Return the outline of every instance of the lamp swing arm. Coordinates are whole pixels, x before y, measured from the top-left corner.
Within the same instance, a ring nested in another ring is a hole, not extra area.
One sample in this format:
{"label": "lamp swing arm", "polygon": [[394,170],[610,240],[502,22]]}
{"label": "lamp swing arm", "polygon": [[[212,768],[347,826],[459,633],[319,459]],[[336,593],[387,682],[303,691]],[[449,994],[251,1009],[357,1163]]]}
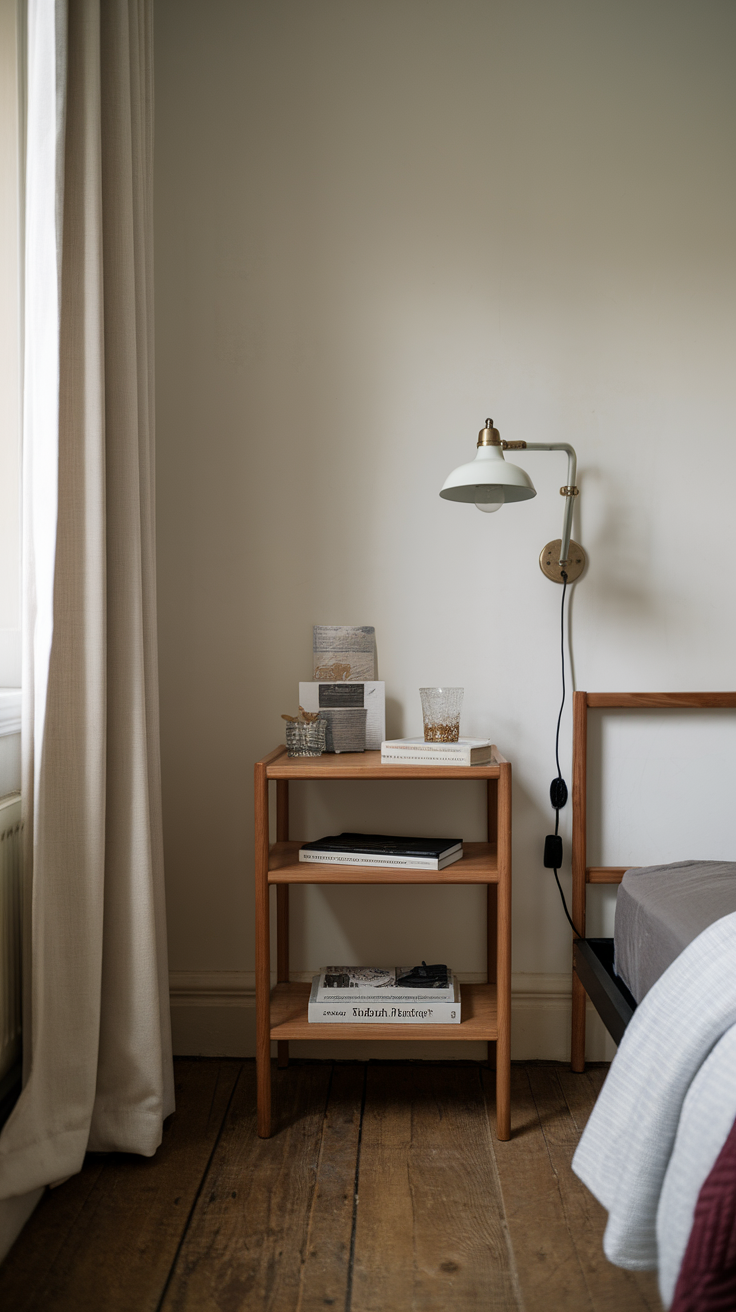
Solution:
{"label": "lamp swing arm", "polygon": [[568,459],[567,485],[559,490],[566,500],[563,524],[559,565],[563,566],[569,562],[569,550],[572,528],[572,522],[574,499],[579,490],[576,485],[577,458],[574,448],[566,443],[534,443],[528,442],[508,443],[502,440],[502,449],[523,449],[531,451],[566,451]]}

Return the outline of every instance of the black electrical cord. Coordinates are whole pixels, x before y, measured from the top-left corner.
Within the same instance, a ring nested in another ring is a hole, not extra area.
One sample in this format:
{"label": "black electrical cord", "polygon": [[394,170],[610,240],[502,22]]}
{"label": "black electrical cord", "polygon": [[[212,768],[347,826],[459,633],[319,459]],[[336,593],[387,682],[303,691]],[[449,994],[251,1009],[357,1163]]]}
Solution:
{"label": "black electrical cord", "polygon": [[[561,575],[563,582],[560,623],[560,646],[562,695],[556,728],[555,755],[558,774],[558,780],[562,779],[559,756],[559,742],[561,722],[566,696],[564,637],[564,609],[568,577],[567,573],[563,568]],[[559,810],[557,816],[559,817]]]}
{"label": "black electrical cord", "polygon": [[[562,697],[557,721],[555,745],[555,754],[557,769],[557,778],[552,784],[551,795],[555,811],[555,824],[554,837],[558,838],[560,808],[567,802],[567,787],[562,776],[559,757],[559,742],[561,722],[566,696],[564,636],[564,612],[566,592],[568,583],[568,575],[563,568],[561,575],[563,582],[560,623],[560,640]],[[559,878],[557,867],[552,867],[565,914],[574,933],[579,937],[583,937],[577,930],[570,914]]]}

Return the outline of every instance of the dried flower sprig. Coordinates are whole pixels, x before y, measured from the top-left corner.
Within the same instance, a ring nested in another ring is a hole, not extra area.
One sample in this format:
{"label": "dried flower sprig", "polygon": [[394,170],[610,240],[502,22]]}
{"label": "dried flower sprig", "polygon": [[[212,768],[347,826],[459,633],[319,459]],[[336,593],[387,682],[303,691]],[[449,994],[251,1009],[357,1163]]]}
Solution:
{"label": "dried flower sprig", "polygon": [[319,719],[319,712],[307,712],[300,704],[299,709],[300,714],[296,717],[285,714],[282,714],[281,718],[290,723],[313,723]]}

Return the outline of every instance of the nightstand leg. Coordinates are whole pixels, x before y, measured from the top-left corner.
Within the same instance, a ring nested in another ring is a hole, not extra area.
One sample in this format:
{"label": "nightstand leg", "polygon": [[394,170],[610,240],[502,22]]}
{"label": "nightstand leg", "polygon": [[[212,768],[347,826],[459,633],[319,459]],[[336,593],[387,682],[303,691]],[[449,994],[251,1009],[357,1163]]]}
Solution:
{"label": "nightstand leg", "polygon": [[[588,693],[578,691],[573,694],[573,805],[572,830],[572,920],[582,936],[586,935],[587,851],[586,792],[587,788],[587,727]],[[571,1070],[581,1074],[585,1069],[586,1025],[586,992],[576,972],[573,963],[572,978],[571,1038]]]}
{"label": "nightstand leg", "polygon": [[505,762],[500,768],[498,795],[498,869],[497,997],[498,1035],[496,1053],[496,1100],[497,1138],[507,1140],[511,1137],[510,1122],[510,1091],[511,959],[511,766]]}
{"label": "nightstand leg", "polygon": [[269,844],[268,783],[265,766],[258,764],[255,773],[255,855],[256,913],[256,1034],[257,1102],[257,1128],[259,1136],[266,1138],[271,1136],[271,1073],[270,1050],[270,931],[268,871]]}
{"label": "nightstand leg", "polygon": [[487,889],[487,983],[493,983],[497,982],[497,945],[498,911],[497,884],[488,884]]}
{"label": "nightstand leg", "polygon": [[277,937],[277,982],[282,983],[288,983],[289,979],[289,886],[285,884],[276,884]]}
{"label": "nightstand leg", "polygon": [[[497,884],[488,884],[487,889],[487,984],[496,983],[497,975]],[[487,781],[487,841],[492,844],[497,844],[498,826],[498,780],[492,779]],[[487,1059],[490,1065],[495,1066],[496,1054],[494,1045],[492,1041],[487,1044],[488,1050]]]}
{"label": "nightstand leg", "polygon": [[[277,979],[279,983],[288,983],[289,979],[289,885],[279,883],[276,887],[277,917]],[[277,1044],[277,1065],[280,1070],[289,1066],[289,1041],[280,1040]]]}
{"label": "nightstand leg", "polygon": [[[497,982],[497,927],[498,919],[497,896],[497,884],[487,884],[487,983],[492,984]],[[496,1060],[495,1046],[493,1041],[489,1041],[487,1048],[487,1059],[490,1066],[495,1066]]]}
{"label": "nightstand leg", "polygon": [[[279,983],[288,983],[290,976],[289,951],[289,884],[278,884],[277,889],[277,979]],[[277,842],[289,842],[289,780],[279,780],[276,785],[277,797]],[[277,1066],[282,1069],[288,1067],[289,1057],[289,1043],[282,1040],[277,1043]]]}
{"label": "nightstand leg", "polygon": [[[279,884],[276,889],[277,911],[277,979],[279,983],[288,983],[289,979],[289,886],[285,884]],[[277,1065],[280,1070],[289,1066],[289,1042],[282,1040],[277,1042]],[[280,787],[280,780],[276,787]]]}

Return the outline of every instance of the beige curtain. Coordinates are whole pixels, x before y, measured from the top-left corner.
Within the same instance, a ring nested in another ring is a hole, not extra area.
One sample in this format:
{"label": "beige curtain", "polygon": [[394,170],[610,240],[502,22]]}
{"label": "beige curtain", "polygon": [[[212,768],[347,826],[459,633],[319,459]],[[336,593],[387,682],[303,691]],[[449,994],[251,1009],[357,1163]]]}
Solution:
{"label": "beige curtain", "polygon": [[28,15],[28,94],[24,506],[24,798],[28,888],[24,1091],[0,1138],[0,1199],[17,1199],[80,1170],[86,1149],[154,1154],[174,1102],[169,1020],[160,802],[154,530],[152,271],[152,0],[30,0]]}

